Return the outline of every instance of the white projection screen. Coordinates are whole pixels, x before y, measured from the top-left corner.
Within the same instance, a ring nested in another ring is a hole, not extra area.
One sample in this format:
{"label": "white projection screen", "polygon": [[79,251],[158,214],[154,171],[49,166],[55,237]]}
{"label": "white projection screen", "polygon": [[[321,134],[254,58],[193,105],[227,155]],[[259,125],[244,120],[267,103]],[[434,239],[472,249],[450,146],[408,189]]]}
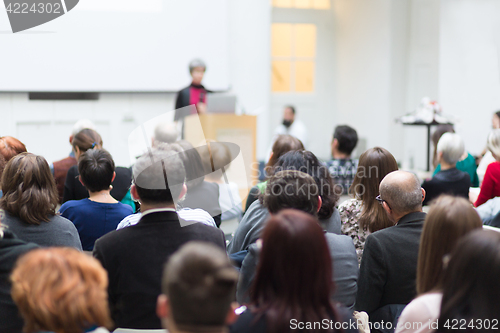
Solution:
{"label": "white projection screen", "polygon": [[4,5],[0,3],[0,91],[9,92],[152,92],[177,91],[190,83],[188,64],[194,58],[201,58],[207,63],[207,69],[204,84],[214,90],[225,90],[229,89],[228,56],[228,0],[80,0],[76,7],[59,18],[34,28],[13,34]]}

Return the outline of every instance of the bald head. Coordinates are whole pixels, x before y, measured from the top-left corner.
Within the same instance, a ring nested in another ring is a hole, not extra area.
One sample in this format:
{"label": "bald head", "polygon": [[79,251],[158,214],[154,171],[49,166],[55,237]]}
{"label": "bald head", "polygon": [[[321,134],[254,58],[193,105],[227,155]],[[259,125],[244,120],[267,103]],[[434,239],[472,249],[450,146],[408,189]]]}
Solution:
{"label": "bald head", "polygon": [[413,174],[413,173],[397,170],[399,171],[394,171],[386,175],[380,183],[380,195],[383,200],[385,200],[392,210],[398,214],[403,215],[412,212],[421,210],[423,195],[419,179]]}

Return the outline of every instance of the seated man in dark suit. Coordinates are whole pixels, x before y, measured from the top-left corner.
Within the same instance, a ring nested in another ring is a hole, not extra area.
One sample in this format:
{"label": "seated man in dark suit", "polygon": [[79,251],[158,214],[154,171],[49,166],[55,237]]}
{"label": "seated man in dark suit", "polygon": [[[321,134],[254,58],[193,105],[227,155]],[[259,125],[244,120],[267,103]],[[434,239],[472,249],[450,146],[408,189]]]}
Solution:
{"label": "seated man in dark suit", "polygon": [[[320,192],[314,179],[307,174],[296,170],[286,170],[278,172],[270,178],[263,199],[264,206],[268,209],[270,214],[276,214],[284,209],[291,208],[303,211],[317,218],[318,211],[321,207],[321,198],[318,194]],[[351,238],[345,235],[341,235],[325,232],[325,237],[332,257],[333,279],[336,289],[333,299],[343,304],[347,307],[352,308],[356,299],[357,283],[359,272],[355,248]],[[259,243],[253,243],[248,248],[248,252],[242,264],[237,291],[237,300],[241,303],[249,302],[249,289],[255,275],[260,249]]]}
{"label": "seated man in dark suit", "polygon": [[369,314],[371,323],[385,321],[394,322],[402,310],[416,295],[416,272],[420,238],[426,214],[422,212],[422,202],[425,196],[425,191],[421,188],[419,180],[414,174],[403,171],[395,171],[388,174],[380,183],[380,195],[376,198],[383,206],[390,219],[395,222],[394,226],[375,232],[367,237],[361,263],[356,308]]}
{"label": "seated man in dark suit", "polygon": [[155,312],[157,298],[161,291],[161,279],[163,264],[168,257],[186,243],[192,240],[198,240],[212,243],[225,250],[224,234],[218,229],[200,223],[183,221],[176,212],[174,200],[182,198],[186,192],[185,180],[186,176],[183,164],[178,154],[168,150],[153,150],[138,159],[134,167],[134,184],[131,189],[132,196],[141,201],[142,217],[136,225],[110,232],[96,241],[93,254],[108,272],[109,282],[108,292],[111,315],[116,327],[140,329],[162,329],[161,323]]}

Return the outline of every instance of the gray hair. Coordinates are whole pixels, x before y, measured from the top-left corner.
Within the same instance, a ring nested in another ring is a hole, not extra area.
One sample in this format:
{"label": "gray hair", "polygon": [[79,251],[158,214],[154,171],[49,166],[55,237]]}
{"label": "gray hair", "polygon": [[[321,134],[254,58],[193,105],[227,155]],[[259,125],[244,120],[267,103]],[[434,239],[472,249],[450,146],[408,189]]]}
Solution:
{"label": "gray hair", "polygon": [[161,143],[166,143],[170,144],[176,142],[178,137],[178,132],[174,123],[170,121],[165,121],[157,124],[154,131],[154,145],[156,146]]}
{"label": "gray hair", "polygon": [[491,131],[488,137],[487,146],[487,147],[491,152],[493,154],[497,156],[498,157],[500,157],[500,129],[496,129],[492,131]]}
{"label": "gray hair", "polygon": [[202,67],[205,71],[206,69],[206,65],[204,61],[200,59],[193,59],[189,64],[189,70],[191,74],[196,67]]}
{"label": "gray hair", "polygon": [[[416,211],[422,207],[422,189],[418,177],[412,173],[404,171],[394,171],[385,176],[386,181],[382,180],[380,187],[380,195],[387,203],[392,210],[399,214],[404,214]],[[397,177],[393,177],[397,174]]]}
{"label": "gray hair", "polygon": [[176,202],[181,193],[186,177],[186,173],[181,159],[178,153],[173,150],[164,148],[162,149],[152,149],[137,159],[133,167],[134,184],[144,190],[142,192],[149,197],[139,198],[149,202],[159,200],[153,196],[156,194],[161,194],[161,191],[170,191],[172,199],[171,201]]}
{"label": "gray hair", "polygon": [[465,150],[463,141],[458,134],[452,133],[446,132],[448,133],[444,133],[438,142],[436,151],[437,150],[438,153],[442,153],[442,158],[447,164],[454,165],[458,162],[464,153]]}

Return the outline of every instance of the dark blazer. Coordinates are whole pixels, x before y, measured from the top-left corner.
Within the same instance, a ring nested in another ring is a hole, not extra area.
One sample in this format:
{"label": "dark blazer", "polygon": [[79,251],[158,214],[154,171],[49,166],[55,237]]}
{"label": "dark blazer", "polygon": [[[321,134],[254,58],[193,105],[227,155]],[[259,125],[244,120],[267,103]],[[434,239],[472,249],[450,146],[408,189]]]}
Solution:
{"label": "dark blazer", "polygon": [[108,290],[111,315],[116,327],[140,329],[162,329],[161,323],[156,314],[156,306],[157,298],[161,291],[161,278],[164,264],[169,257],[184,244],[193,240],[205,241],[213,243],[225,250],[224,234],[219,229],[199,223],[189,224],[185,221],[179,220],[176,212],[170,211],[153,212],[144,214],[138,224],[108,233],[96,241],[93,254],[108,272],[109,284]]}
{"label": "dark blazer", "polygon": [[[183,108],[190,105],[190,98],[191,98],[190,94],[190,90],[193,85],[192,83],[191,85],[179,91],[176,98],[176,102],[175,107],[176,111],[174,117],[174,121],[178,121],[185,118],[185,117],[190,115],[189,113],[190,109],[184,110],[183,109],[184,112],[179,111],[179,109]],[[204,89],[206,93],[211,93],[212,91],[206,89],[203,85],[198,85],[200,86],[193,86],[199,88]]]}
{"label": "dark blazer", "polygon": [[[70,200],[81,200],[89,197],[88,191],[81,183],[78,178],[79,174],[78,165],[74,165],[68,170],[64,186],[63,203]],[[132,172],[130,168],[120,167],[115,168],[116,176],[112,184],[113,188],[110,193],[112,197],[119,201],[123,199],[129,190],[132,179]]]}
{"label": "dark blazer", "polygon": [[381,230],[369,235],[366,240],[360,268],[360,276],[358,282],[358,291],[355,308],[360,311],[366,311],[369,315],[376,310],[385,305],[392,304],[408,304],[416,295],[416,272],[420,238],[426,214],[422,212],[413,212],[401,218],[397,225]]}
{"label": "dark blazer", "polygon": [[14,234],[9,231],[5,230],[3,237],[0,237],[0,332],[21,332],[23,327],[23,322],[16,306],[11,297],[11,291],[10,274],[18,258],[27,252],[38,247],[38,246],[32,243],[27,243],[17,238]]}
{"label": "dark blazer", "polygon": [[463,197],[468,199],[469,189],[471,185],[470,177],[468,173],[461,171],[456,168],[450,168],[452,169],[443,170],[437,173],[431,180],[427,180],[423,182],[422,187],[426,192],[426,196],[423,204],[426,205],[442,194],[446,194]]}

